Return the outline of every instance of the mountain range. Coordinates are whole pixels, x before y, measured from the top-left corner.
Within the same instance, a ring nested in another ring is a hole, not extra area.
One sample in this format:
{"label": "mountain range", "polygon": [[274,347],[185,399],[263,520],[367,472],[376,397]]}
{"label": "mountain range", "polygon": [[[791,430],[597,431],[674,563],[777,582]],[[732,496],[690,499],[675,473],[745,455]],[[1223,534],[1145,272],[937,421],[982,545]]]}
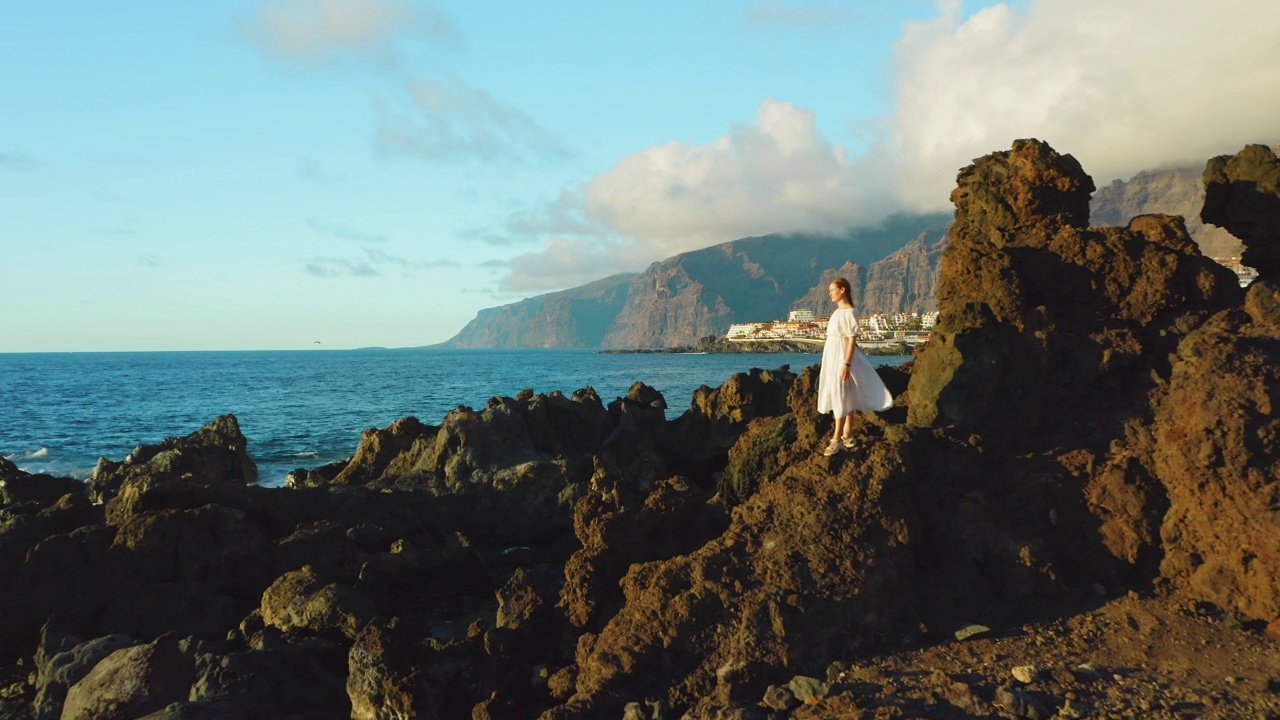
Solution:
{"label": "mountain range", "polygon": [[[786,318],[789,310],[807,308],[822,316],[829,308],[826,287],[834,277],[846,277],[851,283],[854,302],[860,313],[926,312],[936,309],[937,271],[952,213],[897,214],[876,228],[854,230],[844,235],[777,234],[740,239],[677,255],[649,265],[643,272],[618,274],[574,288],[540,295],[502,306],[484,309],[444,346],[460,348],[585,347],[649,348],[692,344],[707,335],[721,335],[734,323]],[[1199,214],[1204,198],[1200,167],[1190,166],[1140,172],[1128,181],[1117,180],[1096,191],[1091,201],[1091,225],[1123,225],[1136,215],[1155,213],[1182,215],[1203,253],[1212,257],[1239,256],[1240,242],[1224,230],[1200,222]]]}

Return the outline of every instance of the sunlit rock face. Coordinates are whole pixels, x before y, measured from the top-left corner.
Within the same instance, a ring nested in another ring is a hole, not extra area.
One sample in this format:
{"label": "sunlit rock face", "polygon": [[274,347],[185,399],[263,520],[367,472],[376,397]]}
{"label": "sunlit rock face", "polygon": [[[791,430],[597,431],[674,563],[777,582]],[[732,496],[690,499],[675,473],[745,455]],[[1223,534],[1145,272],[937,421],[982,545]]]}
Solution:
{"label": "sunlit rock face", "polygon": [[1166,354],[1196,319],[1240,301],[1235,276],[1199,253],[1179,217],[1152,215],[1135,217],[1126,227],[1090,228],[1087,223],[1093,182],[1071,155],[1061,155],[1041,141],[1020,140],[1009,150],[988,155],[961,171],[952,197],[957,214],[942,261],[938,293],[940,315],[935,341],[916,361],[911,382],[910,423],[919,426],[953,426],[995,439],[1036,431],[1049,415],[1114,406],[1117,390],[1149,382],[1146,359]]}

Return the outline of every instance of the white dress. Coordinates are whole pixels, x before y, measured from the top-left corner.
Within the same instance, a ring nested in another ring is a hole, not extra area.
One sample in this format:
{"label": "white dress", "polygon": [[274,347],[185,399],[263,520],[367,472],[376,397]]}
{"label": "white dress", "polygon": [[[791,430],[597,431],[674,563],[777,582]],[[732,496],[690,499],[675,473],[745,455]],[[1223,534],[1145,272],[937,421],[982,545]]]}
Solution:
{"label": "white dress", "polygon": [[852,379],[844,382],[839,381],[844,361],[843,337],[856,337],[858,326],[856,316],[852,308],[841,308],[834,311],[829,320],[819,374],[817,406],[819,413],[833,413],[835,417],[843,417],[855,411],[882,411],[891,406],[893,399],[877,373],[861,351],[855,350],[850,367]]}

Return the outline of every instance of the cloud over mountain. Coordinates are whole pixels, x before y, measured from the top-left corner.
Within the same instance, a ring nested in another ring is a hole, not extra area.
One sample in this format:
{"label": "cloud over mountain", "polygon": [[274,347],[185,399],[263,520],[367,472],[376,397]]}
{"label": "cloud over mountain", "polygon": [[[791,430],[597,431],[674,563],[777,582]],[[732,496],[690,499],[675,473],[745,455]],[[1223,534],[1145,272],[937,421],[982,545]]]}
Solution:
{"label": "cloud over mountain", "polygon": [[1119,5],[1109,0],[1035,0],[1021,5],[992,4],[962,22],[958,0],[946,0],[933,19],[906,25],[898,44],[894,129],[886,149],[897,169],[896,190],[906,208],[944,209],[958,169],[977,157],[1008,147],[1014,138],[1037,137],[1076,157],[1098,182],[1129,176],[1142,169],[1204,160],[1251,142],[1275,142],[1280,132],[1275,120],[1280,114],[1280,9],[1272,0],[1230,0],[1208,3],[1197,0],[1133,0]]}
{"label": "cloud over mountain", "polygon": [[863,183],[846,150],[822,137],[811,111],[768,98],[761,103],[754,123],[732,127],[730,132],[705,145],[673,142],[635,152],[561,197],[539,217],[523,213],[511,219],[511,230],[538,230],[555,236],[540,253],[528,253],[512,262],[512,274],[501,283],[505,290],[564,287],[564,275],[579,275],[584,257],[594,258],[600,269],[593,277],[626,270],[668,256],[749,235],[773,232],[837,232],[883,219],[885,203],[878,197],[875,183]]}

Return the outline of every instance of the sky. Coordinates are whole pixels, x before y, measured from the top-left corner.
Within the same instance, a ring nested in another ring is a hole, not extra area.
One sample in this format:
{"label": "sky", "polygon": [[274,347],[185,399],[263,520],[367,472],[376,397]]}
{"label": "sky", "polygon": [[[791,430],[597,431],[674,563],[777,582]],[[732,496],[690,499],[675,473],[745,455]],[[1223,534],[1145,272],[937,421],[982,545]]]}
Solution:
{"label": "sky", "polygon": [[448,340],[481,309],[643,268],[655,260],[737,238],[777,232],[835,233],[876,224],[892,213],[947,210],[957,170],[1021,137],[1036,137],[1077,158],[1099,187],[1145,169],[1190,164],[1280,138],[1280,5],[1272,0],[1027,0],[1014,2],[879,0],[648,0],[644,3],[384,0],[211,0],[207,2],[48,0],[0,7],[0,352],[296,349],[422,346]]}

